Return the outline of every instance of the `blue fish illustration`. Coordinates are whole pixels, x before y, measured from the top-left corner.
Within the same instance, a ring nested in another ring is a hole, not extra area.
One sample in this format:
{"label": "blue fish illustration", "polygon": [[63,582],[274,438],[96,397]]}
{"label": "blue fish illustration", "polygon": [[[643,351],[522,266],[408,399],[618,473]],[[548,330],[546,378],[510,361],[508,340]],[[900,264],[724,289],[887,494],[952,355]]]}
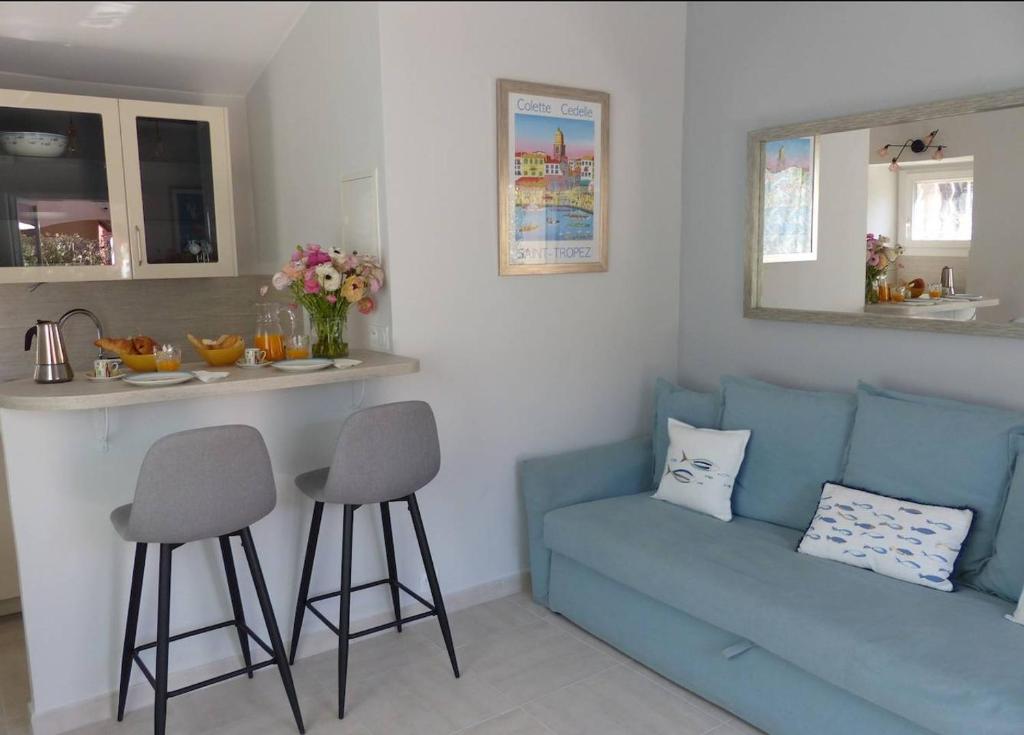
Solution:
{"label": "blue fish illustration", "polygon": [[816,533],[809,532],[805,535],[809,538],[813,540],[819,540],[821,539],[821,535]]}
{"label": "blue fish illustration", "polygon": [[837,523],[837,519],[827,516],[819,516],[816,518],[826,523],[833,524]]}
{"label": "blue fish illustration", "polygon": [[899,557],[896,557],[897,564],[898,563],[910,566],[915,569],[921,569],[920,565],[910,560],[903,559]]}
{"label": "blue fish illustration", "polygon": [[925,528],[915,527],[911,527],[910,530],[919,533],[923,535],[934,535],[935,531],[931,529]]}
{"label": "blue fish illustration", "polygon": [[940,568],[938,571],[941,573],[946,573],[947,575],[949,574],[951,570],[946,568]]}
{"label": "blue fish illustration", "polygon": [[848,511],[853,511],[854,509],[852,506],[848,505],[840,504],[836,504],[835,507],[841,510]]}
{"label": "blue fish illustration", "polygon": [[863,558],[867,556],[865,552],[849,549],[843,550],[843,554],[849,554],[856,558]]}
{"label": "blue fish illustration", "polygon": [[937,547],[941,547],[949,550],[950,551],[955,553],[961,551],[961,546],[959,545],[953,546],[942,542],[934,544]]}
{"label": "blue fish illustration", "polygon": [[693,478],[693,474],[690,470],[683,468],[678,468],[673,470],[669,470],[674,479],[680,483],[687,484],[691,482]]}
{"label": "blue fish illustration", "polygon": [[861,503],[853,502],[853,506],[859,508],[863,509],[867,509],[869,510],[873,508],[874,507],[870,504],[866,503]]}
{"label": "blue fish illustration", "polygon": [[823,502],[829,500],[830,500],[834,497],[832,496],[822,496],[821,501]]}
{"label": "blue fish illustration", "polygon": [[902,548],[895,548],[895,550],[898,554],[906,556],[913,556],[913,552],[908,549]]}
{"label": "blue fish illustration", "polygon": [[922,514],[922,511],[912,508],[903,507],[899,507],[899,511],[902,512],[913,515],[918,515]]}
{"label": "blue fish illustration", "polygon": [[897,523],[887,521],[879,523],[879,526],[886,527],[895,530],[902,530],[903,526]]}
{"label": "blue fish illustration", "polygon": [[945,578],[933,575],[918,574],[919,578],[935,583],[940,583],[945,581]]}
{"label": "blue fish illustration", "polygon": [[865,536],[872,539],[876,539],[876,540],[885,538],[885,534],[875,534],[867,531],[863,531],[860,535]]}
{"label": "blue fish illustration", "polygon": [[949,563],[947,558],[941,555],[937,554],[931,554],[927,552],[923,551],[921,553],[924,557],[932,559],[939,559],[942,563],[947,564]]}
{"label": "blue fish illustration", "polygon": [[870,530],[875,528],[875,526],[869,523],[861,522],[853,524],[856,526],[865,529]]}
{"label": "blue fish illustration", "polygon": [[887,550],[885,548],[881,547],[868,545],[864,545],[863,548],[868,549],[875,552],[881,555],[887,554]]}
{"label": "blue fish illustration", "polygon": [[929,520],[931,519],[926,519],[926,523],[943,529],[948,531],[952,530],[952,526],[944,522],[935,521]]}
{"label": "blue fish illustration", "polygon": [[895,520],[895,517],[889,514],[883,513],[873,512],[873,516],[881,518],[885,518],[889,520]]}
{"label": "blue fish illustration", "polygon": [[839,512],[838,515],[842,518],[847,520],[856,521],[858,516],[849,513]]}
{"label": "blue fish illustration", "polygon": [[837,537],[829,535],[830,536],[826,536],[827,540],[834,542],[834,543],[843,544],[847,543],[845,539],[841,537]]}
{"label": "blue fish illustration", "polygon": [[851,536],[853,532],[847,529],[846,529],[832,525],[832,529],[833,531],[840,534],[844,536]]}
{"label": "blue fish illustration", "polygon": [[897,534],[897,538],[904,540],[912,544],[917,545],[921,545],[922,541],[916,538],[904,536]]}
{"label": "blue fish illustration", "polygon": [[830,510],[834,507],[832,505],[828,505],[822,504],[819,506],[819,510]]}
{"label": "blue fish illustration", "polygon": [[694,459],[690,462],[694,465],[693,466],[700,470],[705,471],[709,471],[714,468],[715,464],[711,461],[706,459]]}

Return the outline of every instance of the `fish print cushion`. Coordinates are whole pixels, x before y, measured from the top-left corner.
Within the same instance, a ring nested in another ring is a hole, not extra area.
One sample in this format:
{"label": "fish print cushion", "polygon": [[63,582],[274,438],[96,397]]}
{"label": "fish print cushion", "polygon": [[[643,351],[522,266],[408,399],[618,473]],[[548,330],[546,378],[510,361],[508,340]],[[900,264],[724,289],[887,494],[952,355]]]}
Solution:
{"label": "fish print cushion", "polygon": [[814,519],[798,547],[799,552],[868,569],[887,576],[944,591],[952,591],[953,587],[949,580],[962,545],[968,534],[974,515],[973,511],[910,502],[826,482]]}
{"label": "fish print cushion", "polygon": [[663,473],[654,498],[672,503],[727,521],[732,519],[731,497],[736,476],[742,464],[750,434],[749,430],[724,431],[697,428],[669,417],[668,422],[669,444]]}

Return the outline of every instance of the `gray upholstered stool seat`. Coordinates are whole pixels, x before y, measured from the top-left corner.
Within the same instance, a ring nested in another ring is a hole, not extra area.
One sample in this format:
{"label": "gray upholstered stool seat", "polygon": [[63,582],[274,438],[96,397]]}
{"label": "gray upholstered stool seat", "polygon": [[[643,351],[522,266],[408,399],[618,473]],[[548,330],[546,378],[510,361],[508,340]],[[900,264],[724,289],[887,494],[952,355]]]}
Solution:
{"label": "gray upholstered stool seat", "polygon": [[325,467],[319,469],[306,472],[295,477],[294,481],[299,490],[314,501],[325,502],[325,488],[330,467]]}
{"label": "gray upholstered stool seat", "polygon": [[[249,526],[272,511],[276,503],[276,490],[269,454],[260,432],[249,426],[219,426],[175,433],[155,441],[142,462],[133,502],[115,508],[110,517],[117,534],[136,546],[124,644],[122,654],[117,719],[122,721],[133,664],[137,663],[155,689],[154,728],[156,735],[165,734],[167,699],[234,676],[252,675],[256,669],[277,665],[299,730],[305,732],[286,656]],[[235,627],[245,665],[243,669],[168,692],[172,552],[184,543],[218,538],[233,614],[232,620],[173,636],[173,641],[222,628]],[[135,646],[147,551],[149,543],[160,545],[157,642]],[[240,537],[271,643],[267,645],[246,625],[230,542],[233,536]],[[250,640],[255,641],[272,658],[256,664],[251,661]],[[138,654],[148,648],[156,648],[155,672],[151,673]]]}
{"label": "gray upholstered stool seat", "polygon": [[[289,659],[294,663],[305,611],[309,610],[339,637],[338,662],[338,718],[344,717],[349,640],[393,627],[401,632],[403,623],[431,616],[437,617],[455,676],[460,676],[450,628],[415,494],[436,476],[440,467],[440,450],[435,419],[430,406],[423,401],[408,401],[368,408],[352,414],[343,424],[331,466],[303,473],[294,479],[301,492],[315,501],[297,602]],[[354,586],[351,579],[353,523],[355,509],[368,504],[379,504],[388,572],[387,578]],[[326,503],[343,505],[341,587],[339,591],[310,597],[309,589],[324,507]],[[393,502],[407,503],[433,601],[426,600],[398,581],[389,505]],[[389,585],[395,621],[356,632],[349,631],[350,593],[380,585]],[[313,603],[340,596],[339,622],[335,625],[315,607]],[[399,601],[401,590],[428,609],[403,619]]]}

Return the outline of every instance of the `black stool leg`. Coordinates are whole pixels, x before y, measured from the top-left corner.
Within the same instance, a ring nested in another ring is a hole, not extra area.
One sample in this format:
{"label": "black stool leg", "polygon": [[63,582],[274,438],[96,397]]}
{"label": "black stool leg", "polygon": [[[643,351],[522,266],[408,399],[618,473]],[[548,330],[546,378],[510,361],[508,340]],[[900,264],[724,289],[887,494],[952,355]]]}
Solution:
{"label": "black stool leg", "polygon": [[414,528],[431,592],[433,602],[445,644],[452,666],[455,677],[459,678],[460,674],[457,661],[449,624],[441,592],[434,567],[425,531],[415,495],[411,494],[406,498],[412,518]]}
{"label": "black stool leg", "polygon": [[315,502],[313,514],[307,542],[307,546],[296,606],[291,641],[289,659],[290,664],[294,665],[304,616],[320,529],[324,506],[324,502]]}
{"label": "black stool leg", "polygon": [[155,685],[155,702],[154,729],[155,735],[164,735],[166,726],[169,653],[169,640],[171,588],[172,554],[174,546],[170,544],[160,544],[158,608]]}
{"label": "black stool leg", "polygon": [[357,506],[345,504],[343,514],[342,559],[339,622],[338,677],[338,719],[344,718],[347,679],[349,644],[351,577],[354,512]]}
{"label": "black stool leg", "polygon": [[117,717],[117,721],[122,721],[124,714],[128,689],[130,682],[134,653],[138,620],[147,551],[147,544],[137,543],[136,547],[125,633],[121,664]]}
{"label": "black stool leg", "polygon": [[398,632],[402,631],[399,590],[390,511],[388,502],[381,502],[380,507],[389,582],[395,619],[398,623],[396,628]]}
{"label": "black stool leg", "polygon": [[248,678],[253,678],[253,673],[249,639],[247,631],[243,607],[241,601],[233,555],[228,536],[220,536],[219,541],[229,592],[236,629]]}
{"label": "black stool leg", "polygon": [[278,668],[299,732],[305,733],[304,726],[284,647],[257,554],[249,528],[240,530],[241,541],[252,577]]}

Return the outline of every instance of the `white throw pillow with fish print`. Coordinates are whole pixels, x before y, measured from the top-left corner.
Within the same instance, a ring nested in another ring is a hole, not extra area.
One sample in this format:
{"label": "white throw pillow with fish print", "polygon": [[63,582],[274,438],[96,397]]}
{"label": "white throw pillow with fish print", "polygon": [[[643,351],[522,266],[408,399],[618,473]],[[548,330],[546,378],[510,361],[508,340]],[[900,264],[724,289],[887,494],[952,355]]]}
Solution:
{"label": "white throw pillow with fish print", "polygon": [[953,590],[950,578],[959,552],[973,521],[973,511],[910,502],[826,482],[814,519],[798,547],[799,552],[868,569],[887,576],[944,591]]}
{"label": "white throw pillow with fish print", "polygon": [[669,445],[666,457],[665,469],[654,497],[727,521],[732,520],[731,499],[734,482],[743,460],[750,435],[750,430],[723,431],[696,428],[686,423],[668,418]]}

